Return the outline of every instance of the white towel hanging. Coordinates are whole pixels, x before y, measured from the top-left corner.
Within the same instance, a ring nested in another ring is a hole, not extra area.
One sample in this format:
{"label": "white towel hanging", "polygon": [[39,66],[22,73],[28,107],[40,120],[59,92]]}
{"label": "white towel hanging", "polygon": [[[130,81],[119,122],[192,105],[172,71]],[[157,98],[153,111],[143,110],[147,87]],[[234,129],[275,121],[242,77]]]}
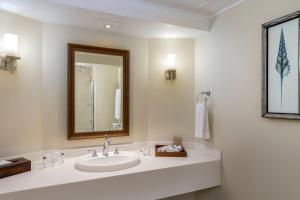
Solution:
{"label": "white towel hanging", "polygon": [[195,138],[204,139],[210,139],[209,120],[208,116],[207,103],[207,98],[205,98],[204,102],[199,102],[197,98],[197,102],[196,106],[195,127]]}
{"label": "white towel hanging", "polygon": [[115,119],[120,120],[121,116],[121,89],[117,88],[119,89],[116,89],[115,96]]}

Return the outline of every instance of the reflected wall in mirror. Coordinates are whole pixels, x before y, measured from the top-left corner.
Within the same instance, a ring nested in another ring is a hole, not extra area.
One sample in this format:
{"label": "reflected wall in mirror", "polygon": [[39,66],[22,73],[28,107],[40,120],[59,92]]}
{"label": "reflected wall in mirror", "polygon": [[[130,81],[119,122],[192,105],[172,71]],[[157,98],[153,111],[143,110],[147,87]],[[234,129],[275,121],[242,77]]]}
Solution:
{"label": "reflected wall in mirror", "polygon": [[125,50],[113,49],[73,44],[69,44],[69,91],[68,104],[69,109],[68,124],[68,139],[80,139],[102,137],[106,135],[113,136],[125,136],[129,135],[129,75],[129,51]]}

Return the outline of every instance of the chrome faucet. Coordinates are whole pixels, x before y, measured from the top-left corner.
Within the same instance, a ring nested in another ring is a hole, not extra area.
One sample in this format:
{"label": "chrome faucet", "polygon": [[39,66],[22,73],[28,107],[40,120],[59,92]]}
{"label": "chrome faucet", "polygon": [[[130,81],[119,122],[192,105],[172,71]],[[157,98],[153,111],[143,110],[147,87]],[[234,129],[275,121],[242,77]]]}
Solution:
{"label": "chrome faucet", "polygon": [[111,142],[111,141],[108,135],[107,136],[106,134],[105,139],[103,146],[103,153],[101,153],[105,156],[108,156],[109,154],[109,146]]}

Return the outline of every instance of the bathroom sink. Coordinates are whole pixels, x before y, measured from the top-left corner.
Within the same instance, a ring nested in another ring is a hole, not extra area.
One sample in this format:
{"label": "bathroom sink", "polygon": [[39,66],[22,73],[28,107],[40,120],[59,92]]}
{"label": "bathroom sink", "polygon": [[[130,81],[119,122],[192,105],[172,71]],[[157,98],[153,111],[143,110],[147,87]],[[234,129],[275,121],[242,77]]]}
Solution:
{"label": "bathroom sink", "polygon": [[92,157],[92,155],[91,154],[81,157],[77,160],[75,164],[75,168],[76,168],[83,171],[98,172],[105,172],[116,171],[133,167],[139,164],[140,160],[139,156],[136,153],[123,151],[116,155],[111,152],[109,154],[107,157],[99,154],[97,157]]}

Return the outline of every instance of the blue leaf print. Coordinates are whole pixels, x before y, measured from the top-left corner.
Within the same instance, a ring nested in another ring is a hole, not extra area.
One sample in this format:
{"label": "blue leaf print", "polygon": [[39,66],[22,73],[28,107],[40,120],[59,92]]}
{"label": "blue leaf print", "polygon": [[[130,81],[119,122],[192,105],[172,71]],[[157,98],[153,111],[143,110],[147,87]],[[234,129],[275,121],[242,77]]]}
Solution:
{"label": "blue leaf print", "polygon": [[276,71],[279,73],[281,81],[281,108],[282,106],[282,99],[283,83],[284,77],[288,76],[289,73],[291,68],[290,67],[289,61],[287,57],[287,52],[285,42],[284,31],[282,27],[281,32],[279,46],[278,54],[277,56]]}

